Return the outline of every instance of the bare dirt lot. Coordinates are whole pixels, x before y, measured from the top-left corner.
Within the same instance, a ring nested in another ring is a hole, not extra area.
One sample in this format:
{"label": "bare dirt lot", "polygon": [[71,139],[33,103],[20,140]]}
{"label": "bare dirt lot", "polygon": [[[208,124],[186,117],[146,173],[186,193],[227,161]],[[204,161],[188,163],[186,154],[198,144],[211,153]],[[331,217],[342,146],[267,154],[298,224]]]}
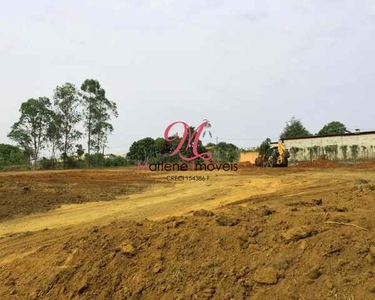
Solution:
{"label": "bare dirt lot", "polygon": [[168,173],[139,172],[131,169],[95,171],[33,172],[0,174],[0,299],[302,299],[375,299],[375,167],[370,163],[358,166],[343,166],[319,163],[282,169],[243,168],[236,172],[180,172],[172,175],[208,175],[211,179],[203,182],[191,181],[173,182],[166,179]]}
{"label": "bare dirt lot", "polygon": [[45,211],[59,207],[63,204],[76,203],[81,203],[100,200],[112,200],[118,195],[124,195],[142,191],[145,188],[153,181],[148,174],[132,172],[128,170],[97,171],[74,170],[76,171],[51,171],[29,172],[0,173],[0,220],[8,219],[13,217],[38,212]]}

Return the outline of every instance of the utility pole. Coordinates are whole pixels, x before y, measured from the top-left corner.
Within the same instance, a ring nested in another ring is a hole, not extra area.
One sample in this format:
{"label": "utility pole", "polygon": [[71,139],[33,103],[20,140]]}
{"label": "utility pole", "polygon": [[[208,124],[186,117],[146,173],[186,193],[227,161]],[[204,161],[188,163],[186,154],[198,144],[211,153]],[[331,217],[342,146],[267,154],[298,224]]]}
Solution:
{"label": "utility pole", "polygon": [[216,146],[218,143],[218,137],[216,137]]}

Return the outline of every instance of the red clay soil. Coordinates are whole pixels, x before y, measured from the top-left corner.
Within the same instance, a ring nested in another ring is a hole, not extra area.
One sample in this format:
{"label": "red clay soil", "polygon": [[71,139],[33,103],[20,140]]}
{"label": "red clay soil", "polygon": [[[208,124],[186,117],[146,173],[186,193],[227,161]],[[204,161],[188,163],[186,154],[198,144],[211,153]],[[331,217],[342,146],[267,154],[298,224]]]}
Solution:
{"label": "red clay soil", "polygon": [[375,161],[365,161],[361,162],[345,163],[341,163],[337,161],[334,161],[326,159],[321,158],[313,161],[307,161],[298,163],[297,167],[308,168],[323,168],[321,169],[329,168],[348,167],[358,169],[375,169]]}
{"label": "red clay soil", "polygon": [[336,168],[342,166],[339,162],[334,161],[326,159],[319,158],[319,159],[312,161],[307,161],[298,163],[298,167],[307,168]]}
{"label": "red clay soil", "polygon": [[357,169],[374,169],[375,167],[375,161],[367,161],[357,164],[353,164],[353,167]]}

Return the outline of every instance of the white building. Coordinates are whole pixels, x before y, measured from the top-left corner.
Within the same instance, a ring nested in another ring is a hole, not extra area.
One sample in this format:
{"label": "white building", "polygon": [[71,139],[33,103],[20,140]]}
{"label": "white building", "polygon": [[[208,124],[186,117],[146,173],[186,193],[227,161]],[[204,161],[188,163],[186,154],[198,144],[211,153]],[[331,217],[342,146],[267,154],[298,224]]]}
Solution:
{"label": "white building", "polygon": [[[355,160],[364,159],[375,159],[375,131],[361,132],[357,129],[355,133],[351,133],[325,136],[316,136],[300,138],[288,138],[284,139],[284,144],[291,154],[290,159],[292,161],[297,161],[314,160],[324,155],[328,159],[350,160],[351,159]],[[273,142],[272,145],[277,145],[277,142]]]}

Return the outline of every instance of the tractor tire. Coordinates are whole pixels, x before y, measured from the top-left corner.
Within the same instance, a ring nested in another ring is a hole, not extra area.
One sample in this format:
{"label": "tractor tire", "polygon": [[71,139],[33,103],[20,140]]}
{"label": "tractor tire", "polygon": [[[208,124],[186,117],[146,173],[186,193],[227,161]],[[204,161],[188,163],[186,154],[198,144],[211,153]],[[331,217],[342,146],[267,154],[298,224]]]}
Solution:
{"label": "tractor tire", "polygon": [[288,167],[288,158],[285,158],[285,161],[284,166],[287,167]]}
{"label": "tractor tire", "polygon": [[268,167],[273,168],[275,165],[274,158],[273,160],[272,158],[268,160]]}

